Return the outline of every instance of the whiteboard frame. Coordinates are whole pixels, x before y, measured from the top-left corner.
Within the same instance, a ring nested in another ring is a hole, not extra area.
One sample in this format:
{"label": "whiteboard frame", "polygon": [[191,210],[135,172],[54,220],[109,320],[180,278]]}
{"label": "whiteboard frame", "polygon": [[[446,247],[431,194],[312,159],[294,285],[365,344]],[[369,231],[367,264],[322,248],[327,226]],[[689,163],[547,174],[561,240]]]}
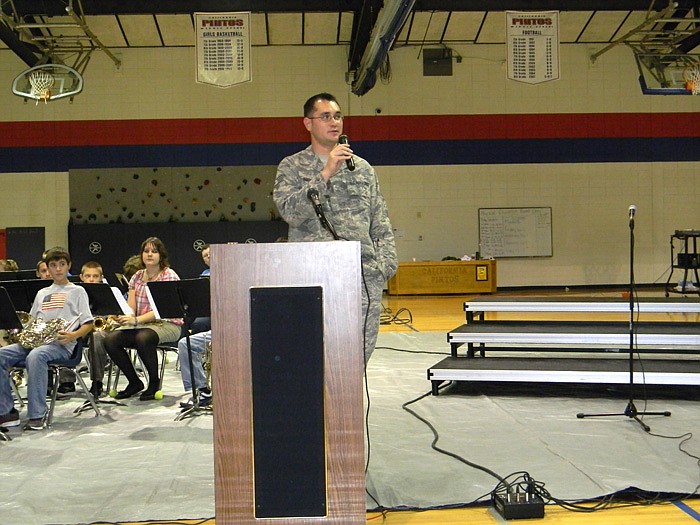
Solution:
{"label": "whiteboard frame", "polygon": [[[500,207],[478,208],[478,233],[480,252],[483,257],[488,258],[528,258],[553,257],[552,211],[552,207],[542,207],[534,206],[532,207]],[[536,210],[546,216],[549,224],[548,239],[544,243],[536,231],[522,231],[521,234],[527,236],[534,248],[527,252],[509,251],[507,247],[502,251],[495,250],[491,245],[493,240],[485,239],[485,234],[487,234],[482,227],[482,215],[485,212],[495,212],[504,217],[522,214],[526,210]]]}

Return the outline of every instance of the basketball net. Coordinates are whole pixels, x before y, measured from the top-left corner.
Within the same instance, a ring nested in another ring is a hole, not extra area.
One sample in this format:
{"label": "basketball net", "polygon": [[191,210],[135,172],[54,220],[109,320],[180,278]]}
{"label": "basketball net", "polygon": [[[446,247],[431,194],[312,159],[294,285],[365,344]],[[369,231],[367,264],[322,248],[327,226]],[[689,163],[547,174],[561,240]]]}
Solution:
{"label": "basketball net", "polygon": [[686,68],[683,73],[686,82],[685,85],[687,90],[691,91],[693,95],[700,95],[700,63],[693,66]]}
{"label": "basketball net", "polygon": [[37,97],[36,105],[40,100],[44,100],[46,104],[51,97],[51,89],[55,83],[55,79],[53,75],[47,71],[43,70],[35,70],[28,75],[28,79],[31,86],[31,94]]}

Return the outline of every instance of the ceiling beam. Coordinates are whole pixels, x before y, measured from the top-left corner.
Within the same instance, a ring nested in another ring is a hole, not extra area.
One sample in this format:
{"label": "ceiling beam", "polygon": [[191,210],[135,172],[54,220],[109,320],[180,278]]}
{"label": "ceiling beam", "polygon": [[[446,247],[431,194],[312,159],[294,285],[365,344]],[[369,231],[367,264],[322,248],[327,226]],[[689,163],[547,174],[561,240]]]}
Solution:
{"label": "ceiling beam", "polygon": [[0,23],[0,39],[26,64],[30,67],[37,65],[42,54],[41,50],[35,46],[21,41],[17,33],[4,23]]}
{"label": "ceiling beam", "polygon": [[[414,11],[427,11],[488,12],[513,10],[520,11],[541,11],[545,10],[568,11],[648,11],[652,0],[487,0],[415,0]],[[664,9],[669,3],[664,0],[653,2],[653,11]],[[675,0],[678,5],[690,7],[697,0]]]}
{"label": "ceiling beam", "polygon": [[[93,15],[170,14],[190,14],[196,12],[237,12],[241,11],[290,13],[295,12],[320,12],[359,11],[363,3],[363,0],[252,0],[167,0],[155,2],[150,2],[142,0],[82,0],[83,13],[87,16]],[[20,16],[27,14],[54,16],[65,16],[65,3],[58,1],[48,2],[44,0],[13,0],[16,10]]]}
{"label": "ceiling beam", "polygon": [[[366,2],[361,0],[166,0],[149,2],[142,0],[81,0],[84,15],[137,14],[190,14],[194,12],[232,12],[239,11],[288,13],[295,12],[321,12],[352,11],[359,14]],[[440,0],[416,0],[414,8],[417,11],[448,11],[467,12],[521,10],[596,11],[647,11],[652,0]],[[20,17],[26,14],[55,16],[65,15],[65,3],[58,1],[34,0],[12,0]],[[679,7],[691,8],[696,4],[696,0],[677,0]],[[653,10],[660,10],[665,8],[668,3],[664,0],[653,1]],[[4,9],[10,9],[3,3]]]}

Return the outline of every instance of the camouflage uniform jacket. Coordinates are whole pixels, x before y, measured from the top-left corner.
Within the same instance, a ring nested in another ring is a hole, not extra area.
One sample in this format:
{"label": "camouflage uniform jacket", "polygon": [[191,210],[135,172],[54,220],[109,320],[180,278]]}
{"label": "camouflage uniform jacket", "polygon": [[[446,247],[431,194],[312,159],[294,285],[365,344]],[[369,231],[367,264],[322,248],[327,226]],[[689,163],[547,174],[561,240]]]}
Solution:
{"label": "camouflage uniform jacket", "polygon": [[369,163],[360,157],[352,156],[356,166],[355,171],[350,171],[344,166],[326,183],[320,174],[325,164],[310,147],[283,159],[278,167],[273,194],[273,199],[282,217],[289,225],[289,242],[334,240],[332,234],[323,227],[307,195],[309,189],[314,188],[318,191],[324,213],[341,240],[360,241],[364,271],[367,278],[385,281],[395,274],[398,264],[393,231],[388,215],[387,205],[381,193],[375,171]]}

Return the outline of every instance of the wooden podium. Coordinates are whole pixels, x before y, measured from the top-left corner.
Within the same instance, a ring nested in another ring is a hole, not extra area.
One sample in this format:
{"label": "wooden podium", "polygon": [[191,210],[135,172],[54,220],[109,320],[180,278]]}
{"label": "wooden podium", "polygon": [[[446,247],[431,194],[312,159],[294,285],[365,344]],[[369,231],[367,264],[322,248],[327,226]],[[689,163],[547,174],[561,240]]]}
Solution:
{"label": "wooden podium", "polygon": [[211,250],[212,348],[212,383],[214,394],[214,447],[216,524],[365,524],[365,497],[362,378],[364,363],[361,317],[361,268],[359,242],[327,242],[212,245]]}

